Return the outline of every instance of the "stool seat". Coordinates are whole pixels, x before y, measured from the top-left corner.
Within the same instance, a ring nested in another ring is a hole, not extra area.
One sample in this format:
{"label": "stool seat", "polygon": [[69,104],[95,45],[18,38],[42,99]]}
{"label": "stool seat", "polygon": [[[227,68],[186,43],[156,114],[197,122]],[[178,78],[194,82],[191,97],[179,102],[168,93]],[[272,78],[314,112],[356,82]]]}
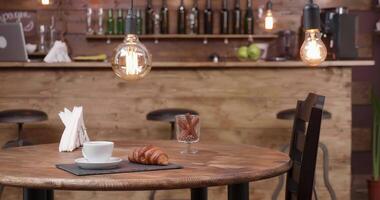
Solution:
{"label": "stool seat", "polygon": [[[296,109],[286,109],[288,110],[284,110],[277,113],[277,119],[288,120],[293,120],[296,112]],[[332,115],[330,112],[323,110],[322,117],[322,119],[331,119]]]}
{"label": "stool seat", "polygon": [[152,111],[147,114],[146,119],[152,121],[158,121],[171,122],[175,122],[175,116],[177,115],[186,114],[188,113],[194,115],[198,115],[198,113],[196,111],[188,109],[178,108],[169,108],[167,109],[161,109]]}
{"label": "stool seat", "polygon": [[45,112],[36,110],[26,109],[19,109],[15,110],[5,110],[0,112],[0,123],[29,123],[33,122],[44,121],[48,119],[48,115]]}

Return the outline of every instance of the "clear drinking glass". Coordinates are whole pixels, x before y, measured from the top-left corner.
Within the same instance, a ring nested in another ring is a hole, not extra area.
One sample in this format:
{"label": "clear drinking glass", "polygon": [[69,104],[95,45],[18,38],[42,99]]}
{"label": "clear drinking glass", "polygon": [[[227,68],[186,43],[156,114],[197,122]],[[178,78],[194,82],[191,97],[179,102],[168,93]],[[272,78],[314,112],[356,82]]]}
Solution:
{"label": "clear drinking glass", "polygon": [[200,119],[198,115],[193,115],[187,114],[183,115],[177,115],[175,118],[176,135],[178,143],[179,142],[188,144],[186,150],[182,151],[181,152],[181,153],[186,154],[193,154],[197,153],[197,150],[193,149],[191,145],[193,143],[195,143],[199,141],[200,135]]}

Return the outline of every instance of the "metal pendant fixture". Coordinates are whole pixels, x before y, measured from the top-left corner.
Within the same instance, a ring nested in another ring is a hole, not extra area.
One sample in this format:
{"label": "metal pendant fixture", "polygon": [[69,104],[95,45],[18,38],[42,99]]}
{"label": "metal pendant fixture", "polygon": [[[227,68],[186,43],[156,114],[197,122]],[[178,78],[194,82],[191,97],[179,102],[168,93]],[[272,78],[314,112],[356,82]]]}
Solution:
{"label": "metal pendant fixture", "polygon": [[133,0],[131,2],[131,9],[129,9],[126,19],[126,25],[125,30],[126,36],[123,42],[115,48],[113,54],[111,63],[114,73],[120,78],[126,80],[138,80],[143,78],[150,72],[152,65],[152,59],[151,55],[147,49],[139,40],[137,34],[137,18],[133,9]]}
{"label": "metal pendant fixture", "polygon": [[301,47],[300,51],[300,55],[303,62],[310,66],[319,66],[326,58],[327,54],[327,50],[321,38],[320,27],[320,9],[318,5],[313,2],[313,0],[310,0],[308,4],[305,5],[303,12],[303,26],[305,33],[305,39]]}

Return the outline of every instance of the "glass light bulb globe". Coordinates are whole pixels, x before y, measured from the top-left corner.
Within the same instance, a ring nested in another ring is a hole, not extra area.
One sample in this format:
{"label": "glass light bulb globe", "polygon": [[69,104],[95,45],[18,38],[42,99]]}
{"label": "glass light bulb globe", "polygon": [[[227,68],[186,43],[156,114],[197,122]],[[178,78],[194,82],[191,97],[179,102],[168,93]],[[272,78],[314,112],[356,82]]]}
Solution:
{"label": "glass light bulb globe", "polygon": [[50,0],[43,0],[41,1],[42,5],[49,5],[50,4]]}
{"label": "glass light bulb globe", "polygon": [[300,50],[300,54],[302,61],[308,65],[313,66],[317,66],[321,64],[326,58],[327,54],[327,50],[322,40],[321,39],[321,35],[318,29],[313,29],[311,30],[306,30],[305,33],[305,40],[302,45]]}
{"label": "glass light bulb globe", "polygon": [[144,78],[150,71],[152,64],[152,60],[151,55],[143,44],[139,41],[137,36],[133,34],[128,34],[124,40],[124,42],[115,48],[112,59],[112,67],[115,74],[122,79],[127,80],[136,80]]}
{"label": "glass light bulb globe", "polygon": [[274,20],[273,15],[271,10],[267,10],[265,18],[265,29],[268,30],[272,30],[274,26]]}

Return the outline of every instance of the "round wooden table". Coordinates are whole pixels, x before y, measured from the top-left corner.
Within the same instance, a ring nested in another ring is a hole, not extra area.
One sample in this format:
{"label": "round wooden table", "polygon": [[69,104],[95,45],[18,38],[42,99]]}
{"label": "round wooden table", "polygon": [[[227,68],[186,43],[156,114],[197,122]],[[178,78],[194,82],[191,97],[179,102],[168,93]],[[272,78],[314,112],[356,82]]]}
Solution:
{"label": "round wooden table", "polygon": [[132,190],[161,190],[191,188],[192,192],[192,199],[202,200],[207,198],[207,187],[225,185],[229,185],[229,199],[237,200],[242,199],[248,199],[248,183],[280,175],[289,170],[291,166],[290,157],[286,154],[265,148],[247,145],[217,144],[202,142],[193,146],[200,151],[193,155],[185,155],[180,153],[186,146],[175,141],[154,140],[156,141],[124,141],[115,143],[114,156],[126,159],[129,151],[147,144],[152,144],[163,148],[169,156],[170,162],[182,165],[183,169],[103,175],[85,176],[76,176],[56,168],[55,164],[73,163],[76,158],[81,157],[81,151],[77,150],[71,153],[58,153],[58,144],[50,144],[13,148],[0,151],[0,184],[4,186],[13,186],[26,188],[24,192],[25,199],[35,199],[42,200],[53,199],[53,190],[97,190],[101,191]]}

